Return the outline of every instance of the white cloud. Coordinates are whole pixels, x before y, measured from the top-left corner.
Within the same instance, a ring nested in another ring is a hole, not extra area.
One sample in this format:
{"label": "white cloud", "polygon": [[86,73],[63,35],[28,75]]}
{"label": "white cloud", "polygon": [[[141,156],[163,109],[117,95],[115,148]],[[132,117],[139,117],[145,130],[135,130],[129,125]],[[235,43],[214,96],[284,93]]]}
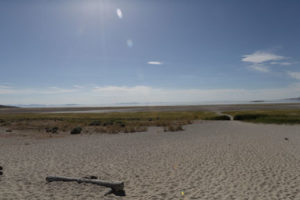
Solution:
{"label": "white cloud", "polygon": [[126,42],[126,43],[129,48],[133,47],[133,41],[130,39],[129,38]]}
{"label": "white cloud", "polygon": [[123,14],[122,10],[118,8],[116,11],[116,13],[119,19],[122,19],[123,18]]}
{"label": "white cloud", "polygon": [[14,91],[11,87],[4,85],[0,85],[0,95],[5,94],[12,94]]}
{"label": "white cloud", "polygon": [[286,66],[292,65],[294,63],[288,62],[282,62],[280,63],[279,64],[279,65]]}
{"label": "white cloud", "polygon": [[147,64],[154,65],[162,65],[163,63],[159,61],[150,61],[146,63],[149,63]]}
{"label": "white cloud", "polygon": [[47,94],[51,94],[66,93],[76,92],[79,89],[77,88],[67,89],[67,88],[51,87],[47,88],[49,89],[41,90],[35,90],[34,93]]}
{"label": "white cloud", "polygon": [[250,68],[256,71],[263,72],[268,73],[266,72],[270,72],[269,68],[266,66],[259,64],[261,65],[253,65],[249,66]]}
{"label": "white cloud", "polygon": [[24,88],[17,88],[4,86],[0,86],[0,95],[10,94],[11,95],[42,95],[57,94],[61,94],[70,93],[78,91],[78,88],[73,88],[71,89],[54,87],[50,87],[42,89]]}
{"label": "white cloud", "polygon": [[7,85],[0,85],[0,89],[10,89],[11,87]]}
{"label": "white cloud", "polygon": [[118,93],[118,94],[125,93],[137,93],[137,92],[146,94],[150,87],[144,86],[136,86],[132,87],[122,86],[108,86],[104,87],[94,87],[92,91],[97,92],[101,92]]}
{"label": "white cloud", "polygon": [[245,55],[242,57],[242,61],[245,62],[249,62],[255,64],[257,64],[270,61],[275,61],[285,59],[285,57],[284,56],[280,56],[275,54],[263,51],[257,51],[252,54]]}
{"label": "white cloud", "polygon": [[253,70],[266,73],[271,72],[270,67],[271,69],[270,65],[274,65],[287,66],[291,65],[294,63],[287,61],[281,61],[289,58],[282,56],[270,52],[264,51],[256,51],[256,52],[242,56],[242,57],[241,61],[246,62],[250,64],[252,64],[248,67]]}
{"label": "white cloud", "polygon": [[272,62],[269,64],[275,65],[288,66],[294,64],[291,62]]}
{"label": "white cloud", "polygon": [[290,77],[296,79],[300,80],[300,72],[293,72],[289,71],[287,72]]}
{"label": "white cloud", "polygon": [[91,92],[96,100],[98,98],[103,102],[115,103],[130,102],[187,102],[217,101],[228,100],[241,100],[264,99],[277,99],[289,97],[294,95],[300,92],[300,85],[293,85],[288,87],[283,88],[271,89],[254,89],[256,90],[239,89],[177,89],[155,88],[147,86],[135,86],[131,87],[121,86],[115,86],[97,87],[93,88]]}
{"label": "white cloud", "polygon": [[85,88],[83,86],[79,85],[73,85],[73,87],[77,89],[80,89]]}

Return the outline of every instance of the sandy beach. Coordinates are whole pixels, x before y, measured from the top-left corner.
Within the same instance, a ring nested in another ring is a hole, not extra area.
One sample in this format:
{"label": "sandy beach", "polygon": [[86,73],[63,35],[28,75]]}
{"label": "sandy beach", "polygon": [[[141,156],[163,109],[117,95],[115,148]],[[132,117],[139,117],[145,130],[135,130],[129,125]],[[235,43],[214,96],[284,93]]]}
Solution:
{"label": "sandy beach", "polygon": [[[300,199],[300,125],[271,125],[255,124],[233,121],[200,121],[185,127],[185,131],[177,132],[165,132],[160,128],[154,127],[143,133],[74,135],[60,138],[39,139],[28,137],[4,137],[8,133],[0,132],[0,164],[4,169],[4,175],[0,177],[0,199],[115,199],[234,199],[279,200],[294,199]],[[103,196],[108,189],[88,184],[66,183],[57,182],[47,183],[44,178],[49,175],[79,177],[94,175],[104,180],[116,180],[125,182],[126,197],[120,197],[112,195]]]}

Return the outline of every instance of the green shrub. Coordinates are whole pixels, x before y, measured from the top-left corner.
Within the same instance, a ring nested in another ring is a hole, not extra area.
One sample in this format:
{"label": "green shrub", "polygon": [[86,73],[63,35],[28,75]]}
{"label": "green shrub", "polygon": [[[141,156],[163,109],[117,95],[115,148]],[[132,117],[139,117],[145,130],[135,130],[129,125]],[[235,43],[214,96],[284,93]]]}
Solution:
{"label": "green shrub", "polygon": [[101,125],[101,121],[97,120],[96,121],[92,121],[89,125],[90,126],[100,126]]}
{"label": "green shrub", "polygon": [[108,120],[104,122],[103,125],[104,126],[112,126],[114,124],[114,120]]}
{"label": "green shrub", "polygon": [[234,120],[247,121],[257,120],[259,118],[264,118],[268,116],[265,114],[238,114],[234,116]]}
{"label": "green shrub", "polygon": [[206,120],[230,120],[230,117],[226,115],[221,115],[219,116],[215,116],[206,118]]}
{"label": "green shrub", "polygon": [[117,120],[119,121],[115,121],[114,124],[121,127],[125,127],[126,126],[124,122],[125,121]]}
{"label": "green shrub", "polygon": [[57,127],[55,127],[49,128],[48,127],[45,129],[47,133],[57,133],[57,132],[59,128]]}
{"label": "green shrub", "polygon": [[77,128],[73,128],[70,133],[73,134],[80,134],[82,130],[82,128],[80,127],[75,127]]}

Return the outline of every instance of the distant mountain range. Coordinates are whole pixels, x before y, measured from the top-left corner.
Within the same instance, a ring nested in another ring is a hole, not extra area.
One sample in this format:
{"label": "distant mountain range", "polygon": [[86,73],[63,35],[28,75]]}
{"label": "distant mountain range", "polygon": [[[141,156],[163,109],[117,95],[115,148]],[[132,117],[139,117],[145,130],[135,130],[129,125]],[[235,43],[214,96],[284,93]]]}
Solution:
{"label": "distant mountain range", "polygon": [[256,103],[261,103],[268,102],[272,103],[270,102],[286,103],[291,102],[300,101],[300,97],[297,97],[293,98],[280,99],[276,100],[254,100],[249,102]]}
{"label": "distant mountain range", "polygon": [[290,98],[284,100],[296,101],[300,101],[300,97],[295,97],[297,98]]}
{"label": "distant mountain range", "polygon": [[83,105],[80,104],[18,104],[14,105],[14,106],[26,108],[29,107],[27,108],[32,108],[36,107],[37,108],[52,107],[79,107]]}
{"label": "distant mountain range", "polygon": [[0,105],[0,109],[3,108],[17,108],[14,106],[10,106]]}
{"label": "distant mountain range", "polygon": [[26,108],[32,108],[37,107],[35,108],[56,107],[99,107],[120,106],[149,106],[158,105],[162,106],[169,105],[199,105],[230,104],[237,104],[258,103],[285,103],[300,102],[300,97],[294,97],[296,98],[291,98],[272,100],[265,100],[261,99],[249,101],[223,101],[217,102],[219,101],[213,102],[179,102],[175,103],[161,102],[151,102],[145,103],[133,102],[129,102],[110,104],[84,105],[86,104],[22,104],[8,105],[10,106],[4,105],[0,105],[0,109],[3,108],[19,108],[17,107]]}

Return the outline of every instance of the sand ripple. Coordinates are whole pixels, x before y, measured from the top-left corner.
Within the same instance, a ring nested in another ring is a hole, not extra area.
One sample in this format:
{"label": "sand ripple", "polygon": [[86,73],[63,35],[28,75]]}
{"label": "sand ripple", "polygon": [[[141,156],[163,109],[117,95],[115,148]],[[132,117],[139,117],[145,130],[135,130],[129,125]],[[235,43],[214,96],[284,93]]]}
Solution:
{"label": "sand ripple", "polygon": [[[0,199],[131,199],[244,199],[255,199],[260,200],[277,199],[300,199],[300,126],[268,125],[258,125],[239,122],[213,122],[207,121],[187,126],[185,132],[165,133],[157,128],[152,128],[146,133],[121,134],[117,135],[85,135],[41,140],[21,138],[0,138],[0,163],[4,168],[4,176],[0,177]],[[107,190],[101,187],[86,184],[68,183],[46,183],[44,178],[48,175],[58,175],[80,177],[88,175],[95,175],[103,179],[125,181],[126,197],[118,197],[111,195],[106,197],[102,196]],[[289,137],[288,141],[284,141],[284,137]]]}

